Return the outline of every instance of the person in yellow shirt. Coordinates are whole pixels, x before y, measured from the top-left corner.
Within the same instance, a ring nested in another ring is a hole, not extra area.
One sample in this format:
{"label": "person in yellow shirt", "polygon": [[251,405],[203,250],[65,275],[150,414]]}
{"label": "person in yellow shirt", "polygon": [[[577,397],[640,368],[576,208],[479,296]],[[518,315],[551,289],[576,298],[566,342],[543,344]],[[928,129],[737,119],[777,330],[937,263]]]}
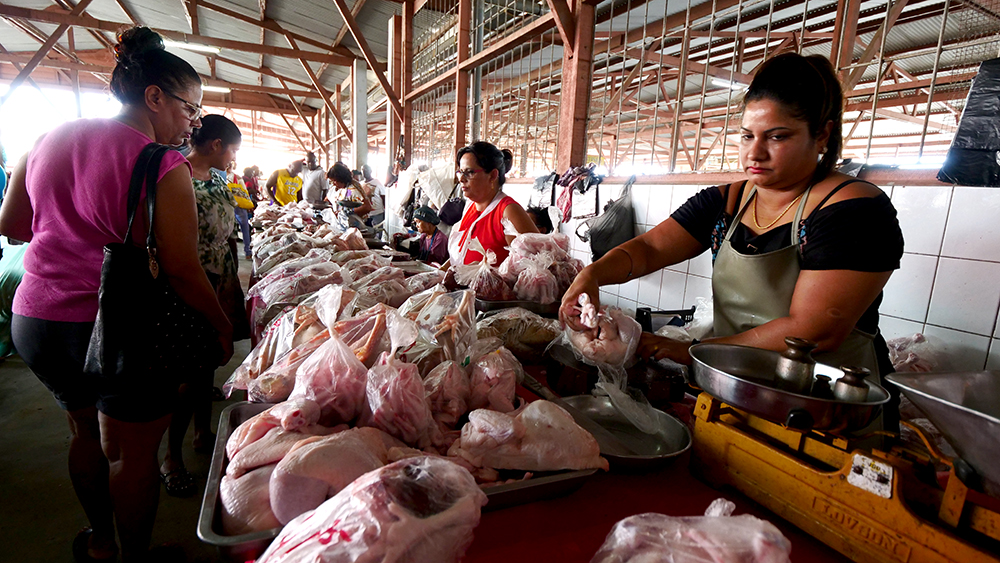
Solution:
{"label": "person in yellow shirt", "polygon": [[270,196],[271,202],[282,206],[298,202],[302,199],[302,179],[299,175],[303,168],[303,160],[295,160],[284,169],[275,170],[265,184],[266,188]]}

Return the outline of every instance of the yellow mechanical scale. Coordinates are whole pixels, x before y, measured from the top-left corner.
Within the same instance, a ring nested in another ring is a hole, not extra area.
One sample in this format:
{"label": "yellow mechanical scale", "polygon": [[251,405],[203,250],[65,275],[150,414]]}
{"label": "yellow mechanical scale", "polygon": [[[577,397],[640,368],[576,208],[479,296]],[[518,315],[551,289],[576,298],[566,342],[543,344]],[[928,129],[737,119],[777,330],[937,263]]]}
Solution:
{"label": "yellow mechanical scale", "polygon": [[[859,438],[848,437],[870,423],[889,396],[880,386],[869,382],[868,400],[852,403],[782,390],[775,369],[782,354],[740,346],[701,344],[691,347],[693,380],[704,390],[696,403],[692,472],[715,486],[731,486],[856,562],[1000,563],[1000,442],[1000,373],[889,376],[941,431],[961,456],[952,460],[938,451],[919,428],[908,424],[922,439],[924,448],[906,447],[894,436],[878,432]],[[836,380],[839,370],[819,365],[816,370]]]}

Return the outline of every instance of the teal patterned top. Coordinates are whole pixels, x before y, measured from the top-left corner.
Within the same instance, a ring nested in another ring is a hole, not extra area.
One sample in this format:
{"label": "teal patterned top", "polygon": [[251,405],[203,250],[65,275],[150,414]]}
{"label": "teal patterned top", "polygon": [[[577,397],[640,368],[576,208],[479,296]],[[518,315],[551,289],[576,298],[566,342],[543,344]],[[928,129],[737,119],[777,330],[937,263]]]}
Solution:
{"label": "teal patterned top", "polygon": [[231,253],[228,241],[234,230],[236,204],[224,178],[214,170],[210,171],[211,180],[207,181],[192,179],[198,212],[199,236],[198,248],[200,260],[206,272],[224,277],[237,270]]}

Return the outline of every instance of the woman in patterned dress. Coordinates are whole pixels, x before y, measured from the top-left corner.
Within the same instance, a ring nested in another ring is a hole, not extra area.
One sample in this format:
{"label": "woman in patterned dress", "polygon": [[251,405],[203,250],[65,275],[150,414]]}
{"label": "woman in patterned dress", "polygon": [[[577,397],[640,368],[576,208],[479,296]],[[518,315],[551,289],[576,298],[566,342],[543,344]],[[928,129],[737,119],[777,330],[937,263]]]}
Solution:
{"label": "woman in patterned dress", "polygon": [[[234,327],[235,340],[246,334],[247,323],[237,265],[228,240],[234,231],[236,204],[223,173],[234,159],[241,143],[241,133],[235,123],[222,115],[207,115],[202,117],[202,127],[194,132],[191,138],[192,153],[187,157],[192,166],[193,186],[197,206],[199,235],[198,246],[200,260],[222,306]],[[211,452],[214,442],[210,421],[212,391],[215,371],[209,373],[193,374],[181,388],[181,402],[173,417],[169,431],[168,448],[160,470],[168,494],[175,496],[190,496],[196,492],[194,477],[184,468],[182,456],[182,443],[193,413],[194,419],[194,449],[202,453]]]}

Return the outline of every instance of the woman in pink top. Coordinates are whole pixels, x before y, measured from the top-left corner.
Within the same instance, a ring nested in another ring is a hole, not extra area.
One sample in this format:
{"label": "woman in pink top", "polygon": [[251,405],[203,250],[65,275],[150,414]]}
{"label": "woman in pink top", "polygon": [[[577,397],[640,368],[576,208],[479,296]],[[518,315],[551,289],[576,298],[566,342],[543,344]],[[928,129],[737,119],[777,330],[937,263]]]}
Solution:
{"label": "woman in pink top", "polygon": [[[161,38],[148,28],[136,27],[120,33],[115,50],[117,63],[112,75],[111,91],[124,107],[114,119],[87,119],[68,122],[39,139],[29,155],[18,164],[0,211],[0,234],[31,243],[25,257],[25,275],[14,300],[13,339],[22,357],[67,413],[71,434],[69,469],[75,492],[91,524],[73,541],[75,560],[115,560],[115,524],[120,538],[123,561],[153,561],[155,556],[148,550],[159,494],[157,450],[169,419],[178,386],[177,381],[149,381],[138,377],[119,382],[85,376],[82,367],[96,314],[104,245],[122,240],[127,228],[126,201],[131,173],[140,151],[151,142],[181,146],[200,124],[202,91],[199,76],[187,62],[165,51]],[[232,329],[200,264],[197,248],[198,224],[189,164],[177,151],[168,151],[160,166],[154,224],[159,265],[178,295],[207,318],[218,332],[224,364],[232,354]],[[133,240],[143,240],[148,219],[144,214],[134,229]],[[143,303],[136,303],[140,315]]]}

